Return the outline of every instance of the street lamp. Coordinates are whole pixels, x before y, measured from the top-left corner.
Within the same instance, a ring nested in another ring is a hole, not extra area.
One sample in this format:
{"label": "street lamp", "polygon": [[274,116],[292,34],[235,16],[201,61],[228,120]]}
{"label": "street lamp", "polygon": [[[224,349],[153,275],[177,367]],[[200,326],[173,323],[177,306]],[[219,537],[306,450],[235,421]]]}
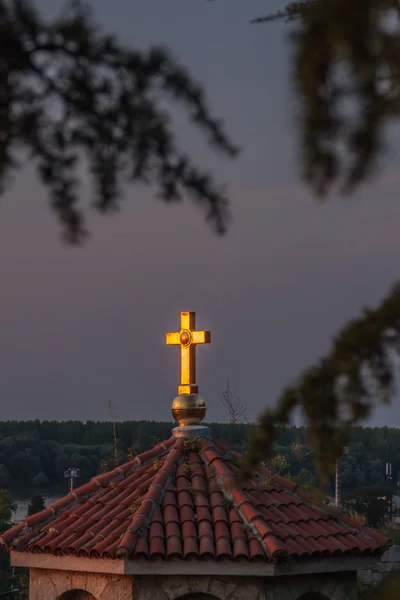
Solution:
{"label": "street lamp", "polygon": [[[341,492],[340,473],[340,457],[338,457],[336,461],[336,465],[335,486],[335,506],[339,507],[340,501]],[[343,454],[348,455],[349,453],[349,449],[346,445],[343,449]]]}
{"label": "street lamp", "polygon": [[69,479],[69,486],[70,492],[72,492],[74,487],[74,479],[79,478],[80,473],[80,469],[78,468],[68,468],[64,473],[64,477],[68,479]]}
{"label": "street lamp", "polygon": [[[385,469],[386,478],[386,482],[388,487],[391,487],[392,481],[392,464],[388,462],[386,462]],[[390,494],[388,498],[389,510],[389,516],[390,522],[392,522],[393,516],[392,504],[393,498],[393,494]]]}

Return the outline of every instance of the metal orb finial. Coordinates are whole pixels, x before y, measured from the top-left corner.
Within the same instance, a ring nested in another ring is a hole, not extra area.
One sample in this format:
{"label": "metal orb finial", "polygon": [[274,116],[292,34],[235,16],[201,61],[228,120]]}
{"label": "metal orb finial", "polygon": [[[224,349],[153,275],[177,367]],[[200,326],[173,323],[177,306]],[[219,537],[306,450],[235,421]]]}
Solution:
{"label": "metal orb finial", "polygon": [[174,419],[178,422],[179,426],[197,425],[204,419],[206,412],[206,405],[203,397],[198,394],[180,394],[174,398],[172,405],[172,412]]}

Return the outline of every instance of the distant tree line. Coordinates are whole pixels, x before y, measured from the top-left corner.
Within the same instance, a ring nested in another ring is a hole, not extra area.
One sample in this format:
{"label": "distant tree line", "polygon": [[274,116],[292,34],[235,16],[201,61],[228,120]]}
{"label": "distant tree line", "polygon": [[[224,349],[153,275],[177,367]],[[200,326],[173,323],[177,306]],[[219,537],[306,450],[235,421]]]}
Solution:
{"label": "distant tree line", "polygon": [[[79,485],[105,469],[113,468],[115,461],[112,423],[95,421],[30,421],[14,421],[0,422],[0,487],[30,495],[39,492],[53,492],[67,489],[63,471],[70,467],[80,468]],[[400,476],[400,429],[384,428],[356,428],[353,432],[348,454],[341,457],[341,485],[343,494],[348,494],[361,487],[386,485],[385,462],[392,463],[392,479],[389,483],[394,489]],[[303,484],[318,485],[318,477],[314,462],[315,457],[308,447],[306,429],[299,427],[281,427],[278,431],[275,454],[284,458],[283,474],[295,477]],[[118,463],[131,459],[135,454],[145,451],[153,445],[170,437],[172,423],[149,421],[126,421],[117,423]],[[212,423],[211,427],[215,437],[239,450],[245,450],[254,425],[245,424]],[[332,479],[326,491],[333,494],[334,484]]]}

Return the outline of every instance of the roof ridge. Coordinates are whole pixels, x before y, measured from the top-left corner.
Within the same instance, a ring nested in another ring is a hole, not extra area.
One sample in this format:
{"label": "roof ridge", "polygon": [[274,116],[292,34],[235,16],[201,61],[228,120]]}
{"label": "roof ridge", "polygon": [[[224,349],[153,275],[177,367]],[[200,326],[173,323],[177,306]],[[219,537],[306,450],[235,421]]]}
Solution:
{"label": "roof ridge", "polygon": [[[325,504],[319,499],[312,494],[304,490],[299,483],[293,481],[271,471],[264,464],[259,463],[253,473],[252,479],[258,479],[259,475],[264,474],[271,478],[271,483],[277,484],[282,490],[287,492],[295,498],[299,500],[304,506],[311,509],[324,516],[329,516],[336,520],[352,534],[359,532],[366,540],[371,540],[375,545],[380,545],[384,544],[387,538],[370,528],[365,524],[347,516],[344,510]],[[236,460],[243,457],[243,453],[235,451],[224,443],[217,440],[214,443],[214,447],[218,452],[220,458],[231,461],[231,456]],[[232,495],[228,489],[228,496],[222,488],[225,477],[232,475],[236,480],[235,472],[229,471],[229,473],[224,474],[222,480],[216,476],[217,482],[226,497],[233,502],[240,515],[244,522],[246,522],[246,518],[242,511],[233,498],[227,497]],[[260,534],[256,535],[257,539],[261,542],[264,549],[266,548],[265,536],[260,538]],[[261,519],[264,522],[265,526],[269,528],[262,513],[260,513]],[[209,464],[215,473],[216,472],[215,465]],[[242,494],[246,494],[246,490],[237,489]],[[253,529],[254,523],[246,523]],[[247,499],[247,503],[251,504],[251,500]],[[252,519],[257,520],[255,514]]]}
{"label": "roof ridge", "polygon": [[[231,502],[241,518],[244,524],[249,528],[261,545],[266,555],[271,558],[278,558],[278,556],[287,556],[287,553],[279,539],[266,522],[264,517],[260,511],[252,506],[250,500],[247,496],[246,492],[241,490],[236,484],[237,478],[234,472],[227,467],[221,454],[218,450],[218,446],[210,440],[206,440],[206,443],[201,443],[199,453],[209,467],[211,467],[215,474],[217,483],[222,492],[224,498]],[[246,515],[242,508],[242,505],[248,503],[252,516]],[[256,521],[262,521],[263,527],[263,533],[257,526]],[[275,541],[271,543],[266,542],[269,536],[273,537]],[[207,458],[206,452],[211,455],[210,450],[214,455]],[[238,503],[238,498],[242,498],[242,502]],[[218,465],[218,460],[222,462],[222,465]]]}
{"label": "roof ridge", "polygon": [[[253,472],[253,477],[263,474],[269,477],[271,483],[275,483],[284,490],[287,491],[302,502],[306,506],[310,506],[325,515],[329,515],[340,518],[344,513],[344,511],[324,504],[322,506],[320,499],[316,498],[313,494],[304,490],[300,484],[289,479],[272,471],[260,462],[257,466],[257,470]],[[221,442],[217,441],[216,446],[224,449],[224,453],[229,459],[229,454],[233,455],[235,458],[243,456],[243,453],[234,451],[230,448]]]}
{"label": "roof ridge", "polygon": [[[253,476],[255,475],[264,474],[269,476],[273,482],[277,483],[281,487],[286,490],[292,493],[296,493],[296,490],[301,487],[299,483],[294,482],[287,478],[272,471],[266,467],[260,462],[256,468],[258,470],[253,470]],[[225,456],[229,457],[229,454],[233,456],[235,460],[244,456],[244,452],[239,452],[234,450],[225,444],[219,441],[215,441],[216,445],[220,450],[224,452]]]}
{"label": "roof ridge", "polygon": [[[132,475],[135,471],[144,466],[151,461],[168,453],[176,438],[172,437],[156,445],[150,450],[140,453],[132,460],[117,466],[112,470],[102,474],[98,474],[92,477],[89,482],[75,489],[71,493],[77,501],[83,497],[91,493],[93,485],[96,485],[98,489],[122,480]],[[51,504],[48,508],[53,507],[58,501]]]}
{"label": "roof ridge", "polygon": [[[362,534],[364,538],[371,541],[375,544],[384,544],[385,537],[378,533],[375,535],[374,531],[361,522],[351,519],[352,523],[348,522],[348,517],[343,509],[341,510],[335,507],[323,504],[320,500],[304,490],[301,485],[271,471],[264,465],[261,462],[254,473],[253,478],[258,479],[257,475],[264,474],[271,478],[271,482],[276,484],[285,491],[290,493],[293,497],[298,499],[303,505],[314,510],[324,516],[330,516],[336,520],[352,534],[358,532]],[[224,495],[233,502],[244,522],[252,528],[253,532],[256,527],[253,522],[249,522],[240,507],[234,499],[230,490],[226,490],[224,483],[224,479],[228,474],[227,472],[222,478],[217,478],[217,482],[223,491]],[[221,442],[217,441],[214,444],[214,448],[219,450],[219,455],[221,459],[230,460],[231,455],[236,459],[243,456],[243,453],[234,451],[230,448]],[[264,534],[264,538],[257,530],[256,536],[265,550],[266,546],[265,537],[268,533]],[[254,511],[253,521],[262,520],[266,527],[270,529],[265,520],[264,516],[260,512],[260,518],[257,518]],[[238,490],[241,496],[246,495],[246,490]],[[209,464],[215,473],[216,472],[215,465]],[[246,501],[251,505],[251,501],[248,497]],[[236,476],[231,470],[229,475]],[[347,519],[342,519],[344,515]],[[244,504],[245,500],[241,503]]]}
{"label": "roof ridge", "polygon": [[158,472],[145,495],[139,507],[135,512],[116,550],[116,556],[121,557],[128,556],[134,552],[139,534],[148,527],[155,509],[161,506],[166,490],[173,477],[180,459],[183,453],[184,447],[183,439],[179,438],[174,439],[174,445],[163,462]]}

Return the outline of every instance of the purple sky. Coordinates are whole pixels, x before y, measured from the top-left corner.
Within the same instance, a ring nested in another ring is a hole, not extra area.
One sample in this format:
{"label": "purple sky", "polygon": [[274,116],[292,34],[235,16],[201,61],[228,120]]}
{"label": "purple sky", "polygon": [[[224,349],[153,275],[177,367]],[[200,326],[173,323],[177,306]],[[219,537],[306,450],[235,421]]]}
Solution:
{"label": "purple sky", "polygon": [[[326,351],[335,332],[366,305],[376,305],[398,275],[400,206],[397,200],[400,176],[395,158],[387,161],[381,177],[361,190],[351,201],[338,198],[319,206],[298,180],[285,32],[280,26],[249,27],[248,18],[264,13],[265,0],[220,0],[210,3],[199,0],[133,0],[95,0],[97,19],[139,49],[154,43],[166,43],[206,87],[213,111],[224,118],[228,130],[244,151],[238,160],[232,163],[216,158],[189,126],[179,124],[184,144],[201,165],[209,167],[228,188],[232,203],[233,221],[227,237],[217,239],[204,224],[203,213],[188,203],[167,208],[154,199],[152,190],[135,187],[127,189],[120,214],[110,218],[88,215],[92,237],[83,249],[66,248],[60,240],[58,224],[47,207],[47,195],[29,168],[19,174],[10,190],[1,198],[0,243],[1,303],[0,320],[0,376],[1,419],[107,419],[107,400],[111,397],[121,419],[170,419],[170,407],[178,382],[178,349],[164,346],[164,332],[178,328],[180,310],[196,310],[198,326],[212,331],[212,345],[198,349],[198,383],[208,405],[208,418],[216,421],[225,418],[218,396],[229,377],[253,419],[266,404],[273,403],[282,387]],[[372,423],[400,426],[400,403],[377,414]],[[82,195],[90,203],[90,182],[85,180]],[[47,11],[58,2],[41,0],[36,3]],[[399,136],[392,135],[393,149],[400,149]],[[283,2],[268,2],[273,9]]]}

